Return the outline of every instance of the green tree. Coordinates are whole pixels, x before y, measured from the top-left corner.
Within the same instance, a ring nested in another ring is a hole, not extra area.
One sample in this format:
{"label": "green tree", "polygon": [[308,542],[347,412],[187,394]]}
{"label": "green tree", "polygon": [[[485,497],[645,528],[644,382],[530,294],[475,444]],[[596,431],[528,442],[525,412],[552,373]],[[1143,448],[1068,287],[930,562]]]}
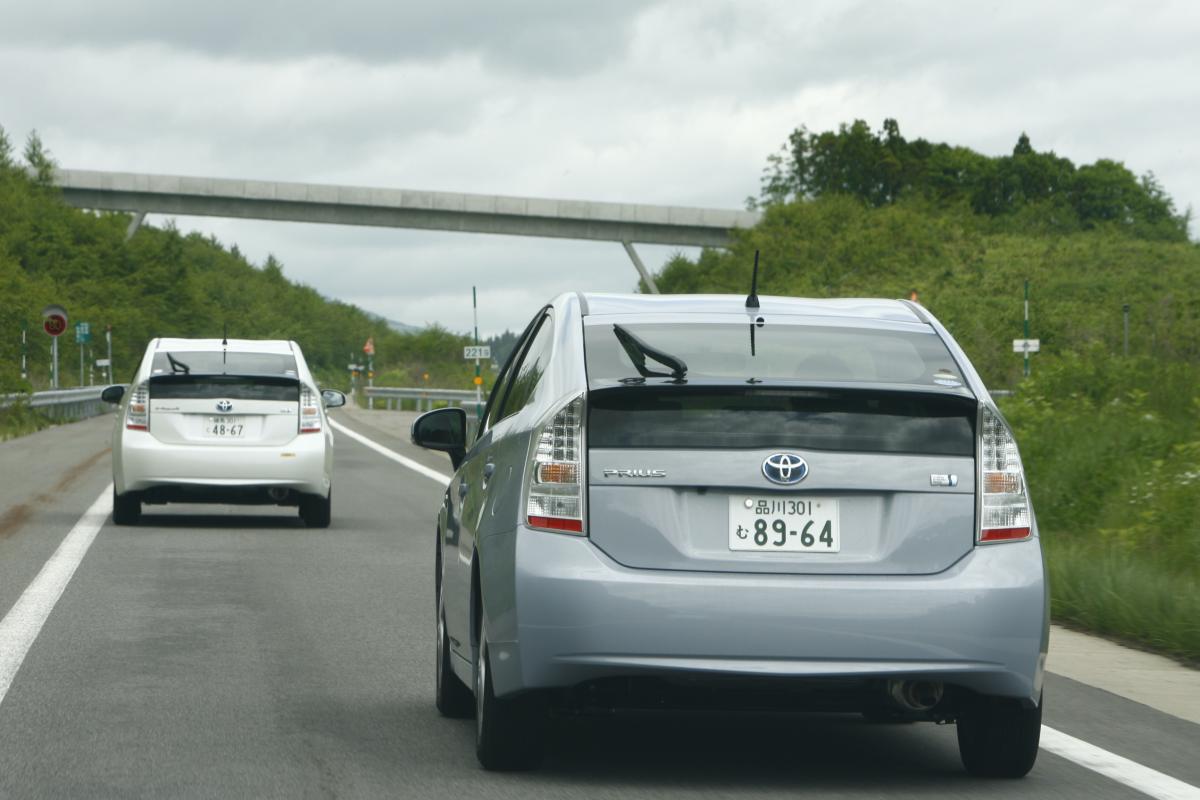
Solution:
{"label": "green tree", "polygon": [[31,131],[27,139],[24,155],[25,161],[34,171],[34,179],[39,185],[48,186],[52,184],[55,167],[51,154],[44,146],[36,130]]}

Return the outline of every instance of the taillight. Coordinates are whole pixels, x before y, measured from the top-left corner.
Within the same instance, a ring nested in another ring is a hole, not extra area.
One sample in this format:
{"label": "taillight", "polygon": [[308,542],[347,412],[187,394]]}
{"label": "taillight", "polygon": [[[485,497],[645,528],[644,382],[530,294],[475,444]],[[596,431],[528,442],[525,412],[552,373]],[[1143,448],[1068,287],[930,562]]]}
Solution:
{"label": "taillight", "polygon": [[301,391],[300,408],[299,433],[305,433],[321,432],[321,424],[319,400],[312,390],[306,387]]}
{"label": "taillight", "polygon": [[583,419],[583,396],[578,396],[563,407],[541,428],[536,437],[529,472],[527,492],[527,522],[531,527],[547,530],[583,534],[583,468],[582,457]]}
{"label": "taillight", "polygon": [[985,407],[981,415],[981,520],[979,542],[1001,542],[1027,539],[1031,534],[1031,517],[1023,470],[1015,439],[1008,427],[996,413]]}
{"label": "taillight", "polygon": [[130,395],[126,410],[126,428],[130,430],[148,430],[149,411],[148,398],[148,386],[145,382],[135,387]]}

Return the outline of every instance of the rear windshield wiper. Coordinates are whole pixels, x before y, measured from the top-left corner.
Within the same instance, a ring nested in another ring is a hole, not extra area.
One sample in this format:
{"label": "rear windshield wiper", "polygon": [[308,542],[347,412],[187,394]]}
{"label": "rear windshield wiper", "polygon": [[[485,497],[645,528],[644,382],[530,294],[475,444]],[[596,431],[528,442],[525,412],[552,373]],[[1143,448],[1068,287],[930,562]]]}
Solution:
{"label": "rear windshield wiper", "polygon": [[166,355],[172,369],[173,374],[181,373],[186,374],[190,374],[190,367],[186,364],[176,359],[168,352]]}
{"label": "rear windshield wiper", "polygon": [[[643,378],[652,377],[671,377],[681,381],[687,374],[687,365],[682,359],[657,349],[651,346],[618,324],[613,324],[613,331],[624,350],[639,373]],[[670,374],[650,370],[645,366],[647,357],[671,370]]]}

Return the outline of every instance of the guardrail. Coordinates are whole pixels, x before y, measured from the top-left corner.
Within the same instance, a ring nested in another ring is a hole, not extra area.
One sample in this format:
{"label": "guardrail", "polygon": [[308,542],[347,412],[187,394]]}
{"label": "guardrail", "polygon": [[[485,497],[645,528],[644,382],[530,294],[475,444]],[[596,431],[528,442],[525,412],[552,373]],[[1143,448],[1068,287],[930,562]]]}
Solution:
{"label": "guardrail", "polygon": [[444,402],[448,404],[462,406],[476,402],[476,393],[472,390],[459,390],[423,388],[365,387],[364,392],[367,399],[367,409],[376,409],[376,399],[383,399],[385,409],[394,410],[398,407],[403,408],[405,400],[413,400],[417,411],[431,410],[434,402]]}
{"label": "guardrail", "polygon": [[92,386],[72,389],[51,390],[26,394],[12,394],[0,396],[0,409],[24,401],[32,408],[37,409],[57,419],[81,419],[98,415],[111,410],[113,406],[101,400],[100,395],[106,386]]}

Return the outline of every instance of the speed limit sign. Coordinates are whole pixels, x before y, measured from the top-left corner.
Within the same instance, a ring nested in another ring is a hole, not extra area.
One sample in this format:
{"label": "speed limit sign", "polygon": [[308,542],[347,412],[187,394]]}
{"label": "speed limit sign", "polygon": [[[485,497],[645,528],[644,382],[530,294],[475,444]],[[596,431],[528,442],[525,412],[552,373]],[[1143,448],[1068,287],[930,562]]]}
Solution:
{"label": "speed limit sign", "polygon": [[53,337],[57,337],[66,332],[68,325],[68,316],[66,310],[60,306],[56,305],[49,305],[42,311],[43,321],[43,328],[46,333]]}

